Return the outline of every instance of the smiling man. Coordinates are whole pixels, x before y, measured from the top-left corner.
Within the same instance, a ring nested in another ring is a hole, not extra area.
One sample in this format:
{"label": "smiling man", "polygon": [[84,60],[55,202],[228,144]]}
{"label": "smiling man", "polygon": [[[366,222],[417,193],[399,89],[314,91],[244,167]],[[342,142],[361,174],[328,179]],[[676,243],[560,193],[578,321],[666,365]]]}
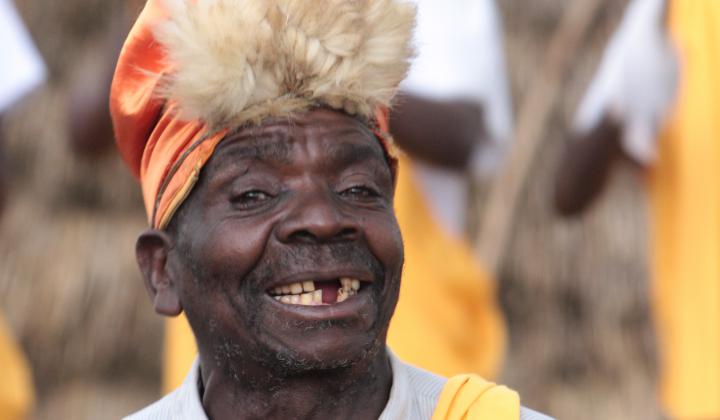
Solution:
{"label": "smiling man", "polygon": [[517,393],[468,374],[447,380],[402,363],[385,345],[389,322],[398,299],[403,262],[403,243],[393,208],[397,164],[384,113],[408,68],[414,8],[400,0],[163,0],[150,0],[130,33],[120,57],[111,92],[111,109],[119,150],[141,183],[151,228],[137,239],[137,259],[156,311],[168,317],[186,313],[200,354],[181,387],[131,419],[234,419],[257,418],[357,419],[544,418],[520,407]]}
{"label": "smiling man", "polygon": [[141,236],[138,243],[139,261],[159,312],[172,316],[185,311],[198,341],[204,405],[211,418],[315,418],[377,418],[383,410],[392,379],[383,342],[397,298],[403,258],[402,241],[392,210],[393,176],[379,143],[362,123],[336,111],[316,109],[288,119],[269,120],[256,128],[246,128],[228,136],[218,147],[204,169],[194,191],[168,227],[168,233],[152,231]]}

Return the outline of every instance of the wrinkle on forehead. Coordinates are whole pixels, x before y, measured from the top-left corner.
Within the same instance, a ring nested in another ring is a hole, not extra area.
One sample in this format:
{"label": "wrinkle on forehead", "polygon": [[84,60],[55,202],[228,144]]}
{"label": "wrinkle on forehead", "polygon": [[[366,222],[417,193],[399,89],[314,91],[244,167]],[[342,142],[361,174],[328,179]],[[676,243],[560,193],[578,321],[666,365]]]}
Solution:
{"label": "wrinkle on forehead", "polygon": [[[304,143],[304,147],[312,146],[306,140],[313,138],[321,141],[321,147],[326,148],[327,156],[334,166],[341,166],[362,161],[376,160],[385,162],[385,155],[381,146],[373,134],[363,125],[349,121],[336,125],[321,124],[330,117],[318,119],[304,119],[296,125],[286,120],[280,120],[275,123],[259,127],[247,128],[230,135],[217,147],[210,166],[221,166],[228,161],[251,160],[281,165],[293,163],[294,148],[300,143]],[[340,140],[362,139],[367,141],[342,141]]]}
{"label": "wrinkle on forehead", "polygon": [[250,132],[244,133],[239,133],[222,141],[216,150],[213,156],[213,160],[220,162],[227,160],[250,159],[264,161],[269,161],[283,163],[289,163],[292,152],[292,143],[289,133],[285,130],[274,130],[259,134]]}

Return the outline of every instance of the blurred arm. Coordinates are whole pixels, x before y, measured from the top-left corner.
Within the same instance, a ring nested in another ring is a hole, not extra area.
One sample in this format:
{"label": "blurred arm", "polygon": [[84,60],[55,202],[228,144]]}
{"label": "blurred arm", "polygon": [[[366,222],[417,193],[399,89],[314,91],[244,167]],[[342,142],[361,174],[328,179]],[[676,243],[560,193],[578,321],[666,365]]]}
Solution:
{"label": "blurred arm", "polygon": [[113,134],[111,121],[108,110],[110,78],[106,76],[110,73],[109,69],[104,69],[104,73],[93,83],[83,83],[80,76],[71,88],[68,101],[68,110],[69,138],[71,149],[78,154],[89,156],[101,154],[112,144]]}
{"label": "blurred arm", "polygon": [[463,170],[468,164],[478,140],[487,138],[483,120],[483,110],[479,104],[463,100],[445,101],[427,99],[411,94],[402,94],[390,117],[390,127],[395,139],[401,147],[411,155],[432,164],[452,169]]}
{"label": "blurred arm", "polygon": [[113,129],[109,111],[109,92],[117,59],[130,26],[130,17],[124,14],[116,17],[107,33],[102,46],[103,56],[99,59],[94,56],[88,56],[80,66],[71,83],[68,98],[68,122],[70,146],[74,152],[86,156],[96,156],[106,151],[113,143]]}
{"label": "blurred arm", "polygon": [[605,116],[601,122],[585,134],[573,138],[566,146],[562,156],[555,183],[555,208],[562,216],[570,216],[578,214],[585,210],[602,191],[607,181],[614,162],[623,154],[620,142],[622,130],[621,125],[609,116]]}
{"label": "blurred arm", "polygon": [[656,137],[675,95],[677,72],[677,61],[675,53],[666,33],[667,3],[663,0],[633,0],[626,11],[621,24],[608,45],[597,73],[583,99],[575,116],[572,136],[563,155],[556,180],[554,202],[556,209],[562,215],[573,215],[585,210],[595,197],[601,193],[606,182],[613,163],[620,156],[625,156],[642,166],[649,166],[656,158]]}
{"label": "blurred arm", "polygon": [[417,23],[414,38],[417,54],[407,77],[401,85],[401,94],[390,116],[391,131],[400,145],[414,157],[444,169],[479,172],[492,169],[499,160],[511,135],[512,115],[507,85],[500,16],[494,0],[464,0],[450,3],[431,0],[416,0],[418,7]]}

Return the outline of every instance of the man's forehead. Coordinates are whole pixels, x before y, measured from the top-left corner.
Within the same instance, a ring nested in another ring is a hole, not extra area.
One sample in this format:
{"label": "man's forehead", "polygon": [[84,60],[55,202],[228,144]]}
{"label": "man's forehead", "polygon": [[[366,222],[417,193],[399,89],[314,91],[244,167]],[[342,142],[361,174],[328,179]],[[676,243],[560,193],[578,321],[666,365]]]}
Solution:
{"label": "man's forehead", "polygon": [[311,142],[318,142],[314,147],[321,147],[324,156],[340,165],[351,160],[368,160],[374,158],[384,162],[385,156],[382,147],[372,132],[360,122],[349,117],[343,118],[332,118],[332,112],[329,119],[327,114],[315,119],[279,120],[269,121],[259,126],[245,127],[229,135],[218,146],[212,159],[213,163],[222,164],[228,161],[247,160],[256,160],[281,164],[288,164],[292,162],[294,152],[303,147],[311,147]]}

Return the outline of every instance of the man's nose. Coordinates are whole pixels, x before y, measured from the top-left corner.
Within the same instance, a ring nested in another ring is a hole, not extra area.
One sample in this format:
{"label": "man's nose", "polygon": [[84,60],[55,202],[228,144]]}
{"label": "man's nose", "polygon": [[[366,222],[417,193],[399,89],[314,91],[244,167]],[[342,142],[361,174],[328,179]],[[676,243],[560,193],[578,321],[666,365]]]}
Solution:
{"label": "man's nose", "polygon": [[276,228],[276,235],[281,242],[288,243],[321,243],[347,241],[356,239],[360,233],[356,218],[349,215],[342,208],[342,199],[331,191],[316,188],[312,191],[299,193],[288,212]]}

